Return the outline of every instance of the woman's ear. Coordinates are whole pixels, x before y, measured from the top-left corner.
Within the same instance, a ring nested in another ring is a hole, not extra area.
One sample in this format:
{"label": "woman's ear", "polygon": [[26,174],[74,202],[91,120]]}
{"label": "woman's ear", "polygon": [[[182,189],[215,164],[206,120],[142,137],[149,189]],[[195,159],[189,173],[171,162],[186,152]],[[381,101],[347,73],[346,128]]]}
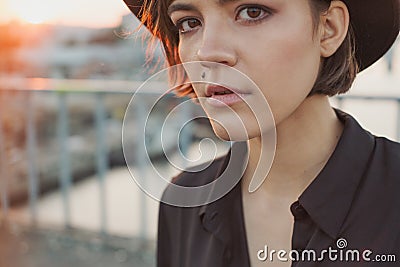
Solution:
{"label": "woman's ear", "polygon": [[328,57],[334,54],[340,46],[344,40],[347,34],[349,25],[350,17],[348,10],[346,5],[341,1],[334,0],[332,1],[328,10],[322,15],[321,22],[321,40],[320,38],[321,56],[324,57]]}

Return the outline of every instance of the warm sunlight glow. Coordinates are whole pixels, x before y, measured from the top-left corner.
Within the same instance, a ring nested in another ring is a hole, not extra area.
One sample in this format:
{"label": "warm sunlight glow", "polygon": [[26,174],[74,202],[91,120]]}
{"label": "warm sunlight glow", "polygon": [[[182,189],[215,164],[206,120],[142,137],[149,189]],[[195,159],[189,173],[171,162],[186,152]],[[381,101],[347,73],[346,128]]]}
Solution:
{"label": "warm sunlight glow", "polygon": [[48,17],[44,14],[36,13],[27,13],[25,14],[19,14],[19,15],[21,18],[23,20],[30,23],[37,24],[43,23],[47,21],[48,21]]}
{"label": "warm sunlight glow", "polygon": [[122,0],[36,0],[0,0],[0,21],[15,20],[22,22],[33,23],[37,24],[42,23],[57,24],[90,27],[115,27],[121,22],[122,16],[130,12]]}
{"label": "warm sunlight glow", "polygon": [[44,23],[49,21],[53,18],[56,11],[54,8],[54,3],[52,3],[48,0],[37,1],[17,0],[12,2],[12,7],[17,15],[21,20],[26,22],[35,24]]}

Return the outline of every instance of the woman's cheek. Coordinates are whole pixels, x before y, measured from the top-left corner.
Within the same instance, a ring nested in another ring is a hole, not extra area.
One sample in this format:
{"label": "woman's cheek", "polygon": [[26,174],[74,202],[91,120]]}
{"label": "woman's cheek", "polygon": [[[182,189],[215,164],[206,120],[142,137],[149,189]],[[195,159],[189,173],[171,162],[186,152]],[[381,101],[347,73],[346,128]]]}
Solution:
{"label": "woman's cheek", "polygon": [[316,49],[311,47],[310,43],[305,47],[300,43],[281,43],[274,45],[280,49],[270,49],[264,60],[261,58],[258,59],[257,69],[253,71],[259,75],[253,76],[256,82],[259,86],[268,101],[277,123],[278,123],[295,111],[298,106],[303,102],[312,88],[318,75],[319,63],[320,59]]}
{"label": "woman's cheek", "polygon": [[[182,63],[193,61],[196,61],[196,52],[194,51],[197,51],[196,44],[188,41],[188,40],[184,40],[186,41],[180,41],[178,47],[178,53]],[[183,37],[185,38],[187,39],[187,37]]]}

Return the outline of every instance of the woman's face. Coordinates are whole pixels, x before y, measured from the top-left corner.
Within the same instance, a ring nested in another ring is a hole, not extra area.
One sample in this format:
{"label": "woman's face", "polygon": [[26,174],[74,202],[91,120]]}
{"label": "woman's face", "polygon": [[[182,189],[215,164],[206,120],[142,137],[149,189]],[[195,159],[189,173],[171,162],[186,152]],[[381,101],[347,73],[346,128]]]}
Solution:
{"label": "woman's face", "polygon": [[[220,63],[238,70],[253,80],[267,99],[277,126],[290,116],[304,101],[316,80],[320,63],[320,37],[314,31],[310,6],[307,0],[180,0],[175,0],[169,7],[170,18],[180,31],[179,54],[182,62],[205,61]],[[229,121],[233,109],[244,123],[250,138],[256,137],[269,129],[259,129],[251,111],[243,101],[229,103],[230,108],[212,105],[212,101],[204,101],[199,101],[209,117],[223,121]],[[246,93],[243,98],[253,107],[257,105],[261,98],[258,92],[244,88],[238,88]],[[205,97],[212,98],[205,84],[193,84],[195,92],[199,98]],[[224,139],[231,139],[221,125],[210,120],[217,135]],[[208,70],[207,75],[212,76],[213,69],[212,65],[203,64]]]}

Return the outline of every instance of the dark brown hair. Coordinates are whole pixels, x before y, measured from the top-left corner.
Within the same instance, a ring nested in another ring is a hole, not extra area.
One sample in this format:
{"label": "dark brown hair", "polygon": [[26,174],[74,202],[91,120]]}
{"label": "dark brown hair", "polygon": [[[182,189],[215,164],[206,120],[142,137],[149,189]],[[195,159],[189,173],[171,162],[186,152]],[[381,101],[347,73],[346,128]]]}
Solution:
{"label": "dark brown hair", "polygon": [[[350,88],[355,78],[358,71],[358,65],[355,56],[355,40],[353,28],[350,23],[347,34],[343,42],[336,52],[331,56],[327,58],[321,58],[321,62],[318,76],[314,85],[309,94],[309,96],[316,94],[322,94],[330,96],[347,92]],[[146,25],[151,31],[153,38],[149,45],[148,56],[152,57],[152,50],[158,38],[163,45],[165,55],[169,66],[173,66],[182,63],[178,54],[179,34],[172,22],[167,14],[168,7],[173,0],[156,1],[154,0],[145,0],[140,14],[142,23]],[[331,0],[309,0],[314,27],[314,34],[316,31],[320,21],[320,16],[324,14],[329,8]],[[183,85],[176,88],[175,93],[179,96],[187,96],[195,98],[196,96],[192,87],[187,81],[186,77],[171,77],[175,82],[177,78],[181,80]]]}
{"label": "dark brown hair", "polygon": [[[358,64],[355,55],[355,51],[356,47],[354,31],[350,22],[348,31],[346,36],[340,47],[338,49],[333,55],[327,58],[321,58],[321,62],[318,76],[314,85],[308,96],[316,94],[322,94],[330,96],[347,92],[350,88],[358,72]],[[309,0],[311,9],[314,27],[314,31],[316,31],[318,27],[321,15],[325,13],[329,8],[331,0]]]}

